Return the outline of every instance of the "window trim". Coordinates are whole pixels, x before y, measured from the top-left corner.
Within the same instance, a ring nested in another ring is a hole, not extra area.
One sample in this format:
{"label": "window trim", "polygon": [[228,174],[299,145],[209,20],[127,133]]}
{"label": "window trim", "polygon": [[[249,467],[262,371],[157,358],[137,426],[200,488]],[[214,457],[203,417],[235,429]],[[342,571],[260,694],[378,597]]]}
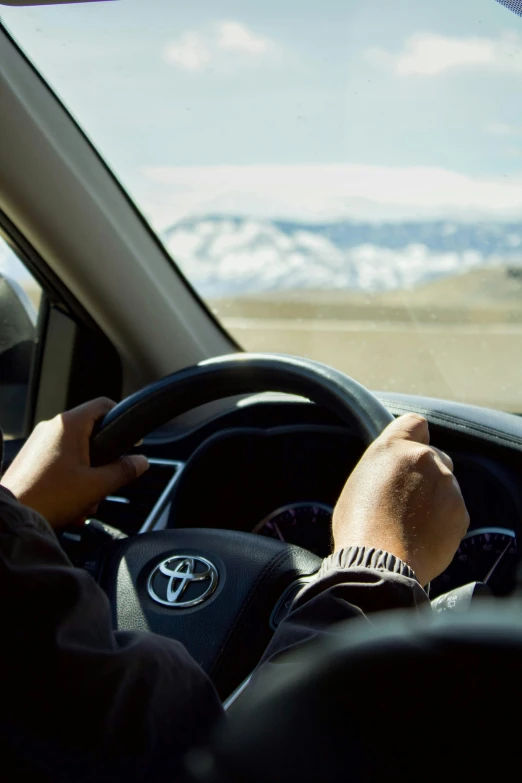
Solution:
{"label": "window trim", "polygon": [[65,310],[68,314],[81,321],[85,326],[100,331],[96,323],[54,272],[50,268],[23,234],[0,208],[0,236],[24,265],[45,293],[50,303]]}
{"label": "window trim", "polygon": [[[48,266],[30,243],[0,209],[0,236],[32,276],[42,291],[36,329],[37,339],[30,372],[24,420],[24,438],[38,422],[59,412],[68,407],[75,381],[74,373],[75,365],[74,349],[81,334],[88,335],[93,339],[109,344],[114,354],[113,360],[119,367],[112,367],[113,373],[107,393],[119,399],[121,395],[121,368],[118,354],[106,336],[54,272]],[[53,361],[49,360],[49,341],[51,337],[56,351]],[[57,392],[56,385],[57,378],[66,385]],[[119,383],[113,379],[120,374]]]}

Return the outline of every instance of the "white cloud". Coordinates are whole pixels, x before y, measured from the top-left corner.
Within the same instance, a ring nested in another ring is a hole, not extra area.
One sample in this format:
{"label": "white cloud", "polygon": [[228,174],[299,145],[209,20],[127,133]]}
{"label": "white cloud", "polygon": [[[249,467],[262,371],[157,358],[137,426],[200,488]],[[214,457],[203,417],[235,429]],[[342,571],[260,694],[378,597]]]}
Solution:
{"label": "white cloud", "polygon": [[257,55],[264,54],[272,48],[273,44],[269,39],[256,35],[244,25],[236,21],[225,21],[218,24],[218,31],[216,44],[219,49],[230,51],[243,52],[252,55]]}
{"label": "white cloud", "polygon": [[211,59],[212,55],[207,44],[202,36],[195,32],[186,32],[177,42],[173,42],[168,45],[165,51],[165,58],[168,63],[178,66],[186,70],[195,71],[202,69]]}
{"label": "white cloud", "polygon": [[432,33],[416,33],[405,41],[404,47],[398,54],[394,54],[380,47],[372,47],[365,52],[366,59],[377,65],[391,67],[398,76],[422,75],[432,76],[460,68],[477,68],[484,67],[505,72],[522,73],[522,40],[517,34],[508,34],[499,38],[477,37],[458,37],[444,36]]}
{"label": "white cloud", "polygon": [[144,178],[140,186],[141,202],[156,227],[162,229],[184,215],[218,213],[248,215],[255,217],[279,217],[315,221],[326,221],[347,218],[364,221],[434,219],[470,220],[487,219],[518,219],[522,211],[522,177],[476,177],[437,167],[391,167],[364,165],[265,165],[190,167],[149,167],[142,171]]}
{"label": "white cloud", "polygon": [[168,44],[164,52],[165,59],[168,63],[189,71],[199,71],[220,56],[233,55],[246,55],[250,57],[260,57],[275,49],[275,43],[267,38],[257,35],[243,24],[237,21],[230,20],[217,23],[205,33],[197,31],[188,31],[179,39]]}
{"label": "white cloud", "polygon": [[490,123],[485,128],[486,132],[492,135],[503,136],[518,136],[522,135],[522,127],[517,127],[504,123]]}
{"label": "white cloud", "polygon": [[508,157],[511,158],[520,159],[522,156],[522,149],[519,147],[512,145],[507,148],[505,152]]}

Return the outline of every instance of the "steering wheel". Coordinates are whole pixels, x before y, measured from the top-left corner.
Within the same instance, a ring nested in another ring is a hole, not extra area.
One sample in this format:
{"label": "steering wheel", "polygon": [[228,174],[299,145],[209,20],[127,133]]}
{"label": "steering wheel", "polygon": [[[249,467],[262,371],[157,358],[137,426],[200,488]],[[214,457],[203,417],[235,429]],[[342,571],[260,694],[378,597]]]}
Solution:
{"label": "steering wheel", "polygon": [[[316,572],[322,563],[318,557],[296,546],[254,534],[217,529],[192,528],[156,531],[113,542],[106,550],[100,581],[110,598],[115,626],[119,629],[139,629],[153,631],[180,641],[211,677],[221,697],[226,697],[256,666],[272,634],[270,622],[275,607],[297,581]],[[365,445],[369,445],[394,418],[366,388],[339,371],[307,359],[275,354],[254,354],[242,353],[208,360],[165,377],[125,399],[106,415],[94,433],[91,442],[91,464],[100,465],[113,461],[151,431],[195,407],[225,397],[253,392],[276,391],[301,395],[337,414],[341,420],[357,429]]]}

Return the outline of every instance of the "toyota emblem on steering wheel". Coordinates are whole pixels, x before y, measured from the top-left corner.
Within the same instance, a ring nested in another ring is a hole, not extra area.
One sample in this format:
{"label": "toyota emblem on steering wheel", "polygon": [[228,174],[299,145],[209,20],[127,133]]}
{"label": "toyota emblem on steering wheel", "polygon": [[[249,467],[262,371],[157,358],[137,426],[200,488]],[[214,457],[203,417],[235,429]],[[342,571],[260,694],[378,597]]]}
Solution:
{"label": "toyota emblem on steering wheel", "polygon": [[157,603],[174,608],[185,608],[194,606],[207,600],[216,589],[218,582],[218,572],[213,563],[203,557],[188,555],[177,555],[163,561],[154,568],[148,579],[147,588],[150,597]]}

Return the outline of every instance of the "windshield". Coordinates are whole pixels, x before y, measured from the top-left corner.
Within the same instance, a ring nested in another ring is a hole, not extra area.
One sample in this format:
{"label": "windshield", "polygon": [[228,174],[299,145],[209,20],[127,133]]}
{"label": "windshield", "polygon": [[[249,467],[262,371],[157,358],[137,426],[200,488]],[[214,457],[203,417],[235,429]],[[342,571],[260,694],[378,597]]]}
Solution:
{"label": "windshield", "polygon": [[430,395],[522,413],[522,20],[494,0],[363,0],[204,0],[178,4],[165,0],[124,0],[117,2],[2,9],[3,22],[72,112],[143,212],[180,268],[239,343],[247,350],[282,352],[308,356],[339,368],[372,389]]}

